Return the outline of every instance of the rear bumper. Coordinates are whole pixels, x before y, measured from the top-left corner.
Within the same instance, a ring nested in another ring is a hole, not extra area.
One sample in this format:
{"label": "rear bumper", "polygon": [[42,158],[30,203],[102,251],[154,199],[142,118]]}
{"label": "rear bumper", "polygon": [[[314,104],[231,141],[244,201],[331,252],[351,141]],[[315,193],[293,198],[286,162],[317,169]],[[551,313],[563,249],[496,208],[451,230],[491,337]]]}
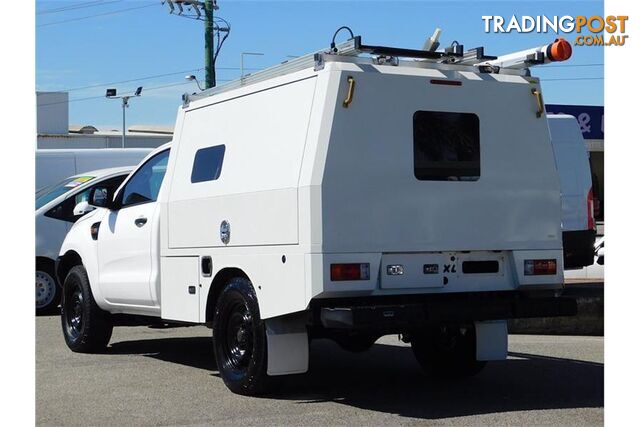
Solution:
{"label": "rear bumper", "polygon": [[476,321],[501,320],[520,318],[574,316],[577,310],[575,299],[567,297],[527,297],[515,292],[495,292],[493,293],[470,293],[451,296],[438,295],[438,298],[419,296],[407,296],[404,301],[381,297],[377,302],[375,297],[360,301],[338,300],[313,301],[312,310],[315,324],[327,329],[360,329],[375,330],[386,333],[401,333],[430,324],[445,323],[470,323]]}
{"label": "rear bumper", "polygon": [[562,233],[563,241],[564,269],[580,268],[594,264],[594,246],[596,234],[595,230],[580,230],[576,231],[567,231]]}

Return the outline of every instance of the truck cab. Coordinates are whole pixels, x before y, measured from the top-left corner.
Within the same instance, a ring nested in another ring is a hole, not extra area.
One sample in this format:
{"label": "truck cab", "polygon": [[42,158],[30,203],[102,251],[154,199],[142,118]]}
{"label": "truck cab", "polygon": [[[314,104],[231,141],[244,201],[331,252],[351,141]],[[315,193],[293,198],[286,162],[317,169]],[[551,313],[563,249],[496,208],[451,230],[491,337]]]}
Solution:
{"label": "truck cab", "polygon": [[178,112],[173,143],[153,151],[115,192],[95,189],[90,202],[100,207],[74,224],[61,249],[56,273],[64,282],[62,322],[66,343],[75,352],[98,351],[107,345],[114,325],[132,317],[211,326],[217,367],[224,382],[233,392],[252,395],[267,391],[271,377],[307,372],[309,338],[331,338],[349,351],[365,351],[383,334],[398,334],[411,345],[419,363],[433,376],[468,376],[479,372],[487,361],[507,358],[506,318],[569,315],[575,312],[575,302],[558,296],[563,286],[563,267],[560,187],[538,82],[525,71],[482,65],[486,57],[471,65],[462,54],[365,46],[358,36],[331,50],[309,55],[200,94],[186,96]]}

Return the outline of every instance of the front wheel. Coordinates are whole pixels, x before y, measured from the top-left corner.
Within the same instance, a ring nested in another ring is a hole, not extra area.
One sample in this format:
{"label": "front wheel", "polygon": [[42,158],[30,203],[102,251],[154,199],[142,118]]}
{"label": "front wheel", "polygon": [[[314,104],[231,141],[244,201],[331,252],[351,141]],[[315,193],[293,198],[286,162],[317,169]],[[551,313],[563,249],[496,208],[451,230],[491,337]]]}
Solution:
{"label": "front wheel", "polygon": [[473,376],[481,371],[487,362],[476,360],[476,341],[475,326],[471,325],[443,325],[426,329],[412,335],[411,342],[412,349],[418,362],[427,374],[436,378],[461,378]]}
{"label": "front wheel", "polygon": [[267,343],[264,323],[261,319],[257,299],[253,287],[247,278],[235,278],[228,283],[220,295],[217,303],[214,317],[213,336],[214,352],[219,372],[225,384],[232,392],[243,395],[256,395],[266,391],[268,378],[267,373]]}
{"label": "front wheel", "polygon": [[62,329],[66,344],[73,352],[88,353],[102,352],[107,346],[112,334],[113,326],[109,319],[109,315],[97,306],[92,294],[87,273],[82,264],[72,268],[66,277],[63,288],[61,317]]}

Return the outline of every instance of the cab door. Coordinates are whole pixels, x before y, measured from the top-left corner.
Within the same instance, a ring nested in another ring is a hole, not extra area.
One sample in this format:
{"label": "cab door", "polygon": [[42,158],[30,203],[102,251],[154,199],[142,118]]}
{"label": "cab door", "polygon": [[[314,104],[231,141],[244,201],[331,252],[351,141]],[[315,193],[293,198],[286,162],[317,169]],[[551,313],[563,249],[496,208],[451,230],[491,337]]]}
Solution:
{"label": "cab door", "polygon": [[154,306],[150,285],[152,269],[152,233],[159,228],[153,226],[158,220],[159,207],[157,199],[166,170],[169,153],[168,149],[153,156],[134,173],[117,196],[120,206],[118,210],[111,210],[101,223],[98,238],[98,255],[100,288],[107,301],[112,304],[142,306]]}

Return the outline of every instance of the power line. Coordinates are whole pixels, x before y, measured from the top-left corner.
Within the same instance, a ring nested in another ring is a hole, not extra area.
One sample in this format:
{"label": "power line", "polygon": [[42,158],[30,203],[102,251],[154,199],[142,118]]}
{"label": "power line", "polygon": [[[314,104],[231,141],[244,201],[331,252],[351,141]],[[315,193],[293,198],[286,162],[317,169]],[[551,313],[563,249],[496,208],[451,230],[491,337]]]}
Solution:
{"label": "power line", "polygon": [[[168,73],[153,75],[146,76],[117,81],[94,84],[90,85],[56,90],[58,91],[69,92],[89,89],[103,87],[120,84],[141,81],[148,80],[156,78],[167,77],[181,74],[190,72],[194,72],[203,71],[205,68],[194,68],[185,70]],[[240,70],[240,67],[217,67],[218,70]],[[259,68],[245,68],[245,70],[253,71],[260,70]]]}
{"label": "power line", "polygon": [[100,6],[116,3],[123,1],[124,0],[112,0],[108,1],[100,0],[96,0],[98,1],[93,1],[81,3],[53,9],[49,9],[36,13],[36,15],[42,15],[63,12],[91,7]]}
{"label": "power line", "polygon": [[600,66],[604,66],[604,63],[593,63],[591,64],[570,64],[552,65],[548,65],[539,69],[554,68],[577,67],[585,67]]}
{"label": "power line", "polygon": [[[105,98],[104,94],[99,96],[94,96],[79,98],[70,99],[67,101],[60,101],[43,104],[39,104],[38,107],[41,107],[53,105],[69,103],[74,102],[90,100],[95,99],[101,99]],[[146,92],[164,88],[179,86],[193,83],[189,81],[175,83],[145,88],[144,91]],[[229,81],[231,80],[225,79],[220,80],[223,81]]]}
{"label": "power line", "polygon": [[171,76],[190,72],[194,72],[203,70],[203,68],[197,68],[185,70],[162,74],[160,74],[124,80],[90,85],[72,88],[67,89],[63,89],[60,91],[68,92],[81,90],[101,87],[139,81],[147,80],[151,79]]}
{"label": "power line", "polygon": [[[39,105],[40,107],[67,103],[97,99],[102,99],[106,96],[102,95],[100,96],[94,96],[79,98],[70,99],[67,101],[60,101],[49,103]],[[177,86],[184,85],[192,82],[181,82],[147,88],[146,87],[145,92],[152,91],[158,89]]]}
{"label": "power line", "polygon": [[[117,81],[101,83],[65,89],[58,90],[68,92],[83,90],[120,84],[141,81],[157,78],[168,77],[185,73],[202,71],[205,69],[201,67],[202,68],[195,68],[179,71],[161,74],[140,77]],[[600,66],[605,65],[601,63],[594,63],[592,64],[572,64],[549,66],[544,68],[561,67],[577,67]],[[219,70],[240,70],[240,67],[215,67]],[[261,68],[244,68],[248,71],[257,71]],[[590,79],[602,79],[599,77],[597,78],[587,78]],[[556,79],[542,79],[545,80],[558,80]],[[541,69],[536,69],[537,71]]]}
{"label": "power line", "polygon": [[149,4],[145,5],[124,9],[120,9],[113,11],[81,17],[64,20],[58,21],[38,25],[35,27],[43,27],[72,22],[98,17],[116,14],[122,13],[130,11],[135,10],[156,6],[155,4]]}
{"label": "power line", "polygon": [[[46,106],[67,103],[90,100],[95,99],[101,99],[105,96],[90,96],[92,97],[77,98],[71,99],[67,101],[51,102],[53,103],[42,104],[38,105],[41,107]],[[188,81],[184,82],[175,83],[164,85],[156,86],[144,89],[146,92],[164,88],[173,87],[189,84],[192,83]],[[605,77],[589,77],[587,78],[582,78],[548,79],[540,79],[543,81],[551,81],[584,80],[601,80]],[[220,81],[231,81],[228,79],[220,79]]]}
{"label": "power line", "polygon": [[544,82],[549,81],[570,81],[591,80],[602,80],[605,78],[603,77],[577,77],[573,78],[561,78],[539,79]]}

